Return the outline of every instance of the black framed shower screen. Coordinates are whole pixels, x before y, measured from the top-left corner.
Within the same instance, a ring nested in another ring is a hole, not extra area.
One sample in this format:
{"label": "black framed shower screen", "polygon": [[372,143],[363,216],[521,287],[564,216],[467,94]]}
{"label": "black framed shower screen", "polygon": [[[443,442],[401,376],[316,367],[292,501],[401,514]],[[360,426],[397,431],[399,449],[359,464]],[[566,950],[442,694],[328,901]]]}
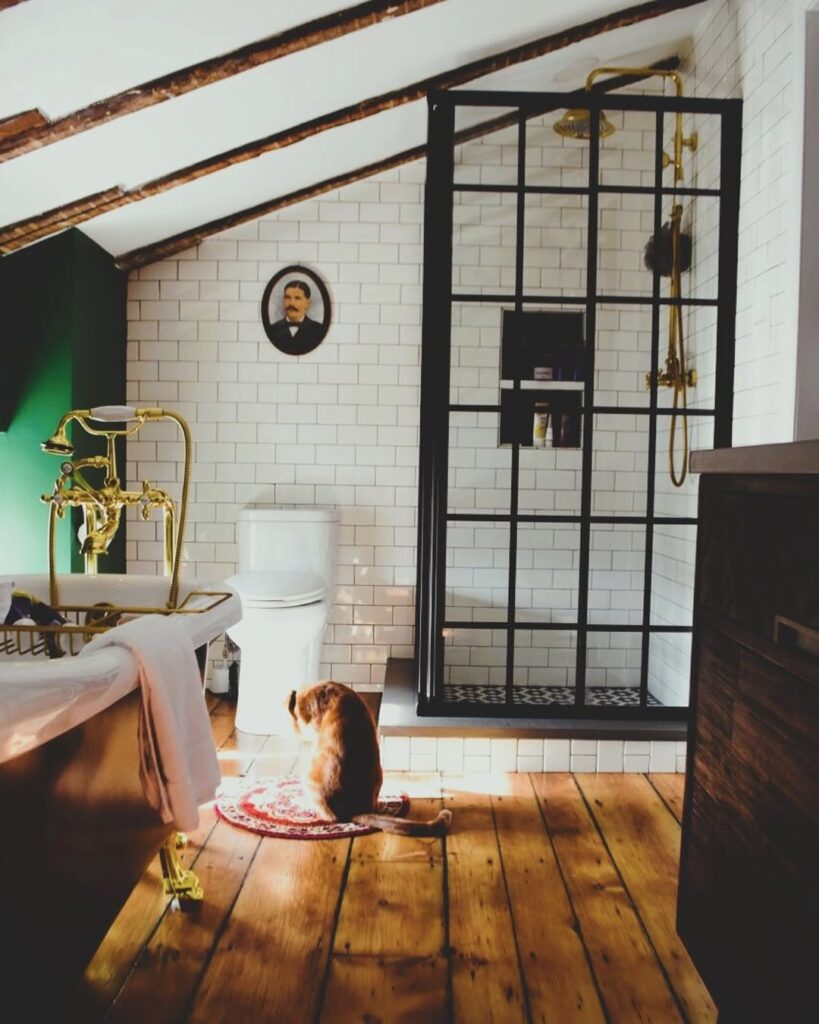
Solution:
{"label": "black framed shower screen", "polygon": [[[691,633],[691,622],[651,623],[653,539],[655,525],[696,527],[696,516],[658,516],[655,506],[658,425],[671,411],[659,404],[656,380],[662,344],[661,309],[673,305],[713,307],[716,343],[712,406],[689,409],[680,414],[712,420],[714,448],[731,445],[737,267],[742,101],[589,92],[561,93],[515,93],[476,91],[447,91],[430,94],[425,205],[415,662],[419,713],[521,717],[681,720],[687,716],[686,705],[658,706],[648,698],[648,659],[652,633]],[[453,413],[501,413],[501,403],[453,404],[450,389],[453,302],[461,306],[492,303],[515,312],[552,307],[582,311],[585,324],[585,368],[579,408],[582,432],[579,508],[576,514],[519,511],[520,443],[512,440],[508,512],[452,511],[448,508],[449,430]],[[660,271],[654,268],[650,294],[606,294],[598,288],[599,197],[607,193],[642,195],[653,199],[653,234],[659,236],[670,197],[705,197],[718,204],[717,296],[673,299],[662,293]],[[528,195],[581,195],[587,207],[585,289],[576,294],[527,294],[524,285],[524,239]],[[497,192],[515,203],[514,288],[453,292],[453,210],[456,197],[463,192]],[[579,532],[576,619],[557,622],[520,619],[515,601],[519,529],[537,529],[539,524],[570,524]],[[446,613],[447,531],[463,523],[503,525],[508,531],[508,569],[505,612],[501,618],[460,620]],[[601,307],[615,302],[647,310],[651,321],[650,372],[653,380],[645,406],[595,405],[596,318]],[[645,417],[648,431],[645,510],[641,515],[593,515],[593,470],[597,415]],[[596,526],[628,527],[645,530],[642,615],[639,623],[598,622],[589,606],[591,533]],[[587,180],[579,187],[527,183],[527,125],[532,118],[569,107],[583,107],[592,111]],[[455,150],[469,134],[456,132],[456,115],[467,108],[502,108],[517,129],[517,166],[513,181],[499,184],[455,181]],[[571,703],[535,705],[518,701],[515,683],[516,632],[556,629],[571,633],[576,652]],[[490,704],[480,698],[448,700],[443,649],[448,632],[488,629],[505,637],[506,659],[495,671],[502,675],[502,700]],[[652,185],[601,184],[599,111],[653,111],[655,130]],[[663,136],[677,113],[718,118],[719,176],[714,188],[681,187],[663,183]],[[589,705],[586,683],[590,637],[602,633],[632,633],[640,643],[639,699],[627,708]]]}

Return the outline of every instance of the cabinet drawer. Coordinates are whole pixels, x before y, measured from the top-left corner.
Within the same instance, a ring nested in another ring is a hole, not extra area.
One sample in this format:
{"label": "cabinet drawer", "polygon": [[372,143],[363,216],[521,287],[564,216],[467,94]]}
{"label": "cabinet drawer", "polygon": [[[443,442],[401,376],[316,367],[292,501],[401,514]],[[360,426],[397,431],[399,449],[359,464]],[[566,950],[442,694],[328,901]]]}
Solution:
{"label": "cabinet drawer", "polygon": [[793,620],[815,630],[819,629],[819,525],[816,513],[819,484],[810,481],[790,493],[762,493],[748,488],[727,486],[714,479],[704,478],[701,484],[698,566],[698,606],[721,614],[767,640],[774,640],[776,616]]}

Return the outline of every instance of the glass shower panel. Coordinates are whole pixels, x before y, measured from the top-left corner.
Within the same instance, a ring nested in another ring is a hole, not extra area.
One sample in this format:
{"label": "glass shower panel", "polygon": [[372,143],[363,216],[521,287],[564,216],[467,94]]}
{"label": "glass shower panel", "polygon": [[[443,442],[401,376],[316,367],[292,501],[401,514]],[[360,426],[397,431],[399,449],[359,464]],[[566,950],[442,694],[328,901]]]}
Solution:
{"label": "glass shower panel", "polygon": [[651,597],[651,611],[650,620],[652,625],[691,626],[693,618],[696,526],[687,526],[667,524],[656,524],[653,530]]}
{"label": "glass shower panel", "polygon": [[654,183],[656,129],[656,112],[635,110],[621,111],[607,111],[604,115],[614,131],[604,137],[601,131],[599,181],[601,186],[653,187]]}
{"label": "glass shower panel", "polygon": [[444,699],[459,702],[474,700],[484,703],[503,703],[504,697],[507,650],[507,633],[505,629],[480,629],[446,628],[444,632]]}
{"label": "glass shower panel", "polygon": [[515,703],[535,705],[542,704],[570,705],[574,703],[574,687],[576,670],[577,634],[569,630],[537,630],[515,629],[513,682]]}
{"label": "glass shower panel", "polygon": [[[724,154],[732,185],[738,181],[740,112],[736,103],[696,101],[715,115],[681,116],[682,141],[699,133],[699,147],[683,146],[680,166],[658,170],[660,151],[673,154],[677,116],[663,107],[674,86],[654,77],[627,89],[655,109],[606,111],[612,130],[600,133],[598,180],[590,183],[591,147],[565,120],[563,135],[553,129],[567,111],[545,109],[556,102],[578,103],[577,96],[495,94],[441,95],[430,120],[430,183],[443,207],[452,200],[451,236],[448,215],[426,226],[425,271],[433,309],[448,302],[451,340],[449,353],[449,432],[422,447],[424,510],[446,534],[446,549],[421,610],[418,693],[434,703],[441,697],[495,705],[503,715],[507,682],[517,706],[569,703],[569,714],[584,714],[585,704],[574,707],[579,652],[590,718],[605,704],[638,708],[641,686],[649,677],[649,706],[686,703],[698,478],[676,487],[669,476],[669,442],[675,472],[682,471],[684,425],[690,450],[713,447],[716,397],[717,311],[720,219],[734,223],[736,192],[721,191],[720,145],[734,140]],[[452,101],[455,106],[454,187],[449,189],[439,117]],[[665,243],[676,203],[684,232],[679,283],[671,274]],[[698,381],[686,381],[686,407],[673,415],[674,388],[664,384],[682,353]],[[419,532],[419,561],[436,560],[435,531]],[[452,241],[452,290],[445,296],[434,282],[448,280],[450,268],[440,264]],[[437,326],[424,321],[424,347],[435,355]],[[736,259],[733,226],[721,258]],[[733,316],[733,296],[722,294],[720,312]],[[659,374],[651,388],[645,388],[653,357]],[[617,106],[624,98],[614,91],[601,102]],[[427,403],[438,398],[434,384],[424,392]],[[677,329],[676,352],[669,352],[673,325]],[[432,677],[443,659],[445,680]],[[446,484],[445,511],[437,500]],[[653,554],[646,581],[646,550]],[[594,380],[583,379],[593,363]]]}
{"label": "glass shower panel", "polygon": [[[683,353],[686,375],[686,401],[689,407],[710,410],[715,409],[716,353],[716,336],[717,312],[716,307],[689,305],[682,308]],[[659,334],[658,367],[661,374],[667,371],[666,361],[669,354],[669,325],[672,313],[670,306],[661,306],[659,313]],[[660,386],[657,393],[657,405],[659,409],[672,409],[674,401],[674,387]],[[679,328],[678,323],[675,349],[676,357],[680,359]],[[679,406],[683,397],[680,393],[678,400]],[[693,385],[690,377],[693,370]]]}
{"label": "glass shower panel", "polygon": [[720,202],[718,197],[706,196],[682,197],[684,211],[681,228],[691,236],[691,265],[689,270],[681,275],[682,296],[697,300],[717,300],[719,288],[719,238]]}
{"label": "glass shower panel", "polygon": [[[690,306],[685,309],[683,319],[686,370],[694,370],[696,377],[695,386],[687,388],[687,401],[690,408],[715,409],[716,397],[717,309],[712,306]],[[661,408],[671,406],[673,398],[672,389],[661,389],[657,402]],[[661,339],[667,340],[668,307],[661,311]],[[664,358],[667,345],[660,350]]]}
{"label": "glass shower panel", "polygon": [[452,288],[454,294],[508,294],[510,303],[514,300],[517,217],[517,198],[514,192],[465,191],[456,189],[453,196],[452,261]]}
{"label": "glass shower panel", "polygon": [[621,631],[611,632],[593,630],[587,633],[587,657],[585,695],[585,704],[593,706],[638,706],[642,655],[642,637],[640,631],[628,632]]}
{"label": "glass shower panel", "polygon": [[692,641],[692,635],[688,633],[674,633],[652,632],[649,639],[648,674],[648,683],[649,705],[656,704],[668,707],[687,707],[689,703]]}
{"label": "glass shower panel", "polygon": [[579,515],[581,506],[582,452],[578,449],[558,448],[553,447],[553,432],[550,425],[546,435],[547,447],[519,449],[519,471],[518,512],[522,515],[544,513]]}
{"label": "glass shower panel", "polygon": [[697,144],[695,152],[685,148],[683,157],[684,184],[694,188],[719,190],[721,181],[721,137],[722,119],[719,115],[683,114],[683,134],[687,139],[695,132],[697,136]]}
{"label": "glass shower panel", "polygon": [[590,532],[588,608],[588,619],[591,624],[598,625],[614,624],[640,626],[643,614],[645,563],[645,527],[614,524],[592,525]]}
{"label": "glass shower panel", "polygon": [[466,622],[506,621],[508,607],[509,555],[510,528],[507,523],[497,524],[486,522],[457,521],[448,523],[447,534],[445,617],[447,621]]}
{"label": "glass shower panel", "polygon": [[524,220],[523,291],[528,297],[537,295],[585,297],[587,282],[588,197],[583,195],[530,193],[525,196]]}
{"label": "glass shower panel", "polygon": [[594,402],[596,406],[649,407],[649,392],[645,384],[645,378],[650,369],[652,318],[651,309],[647,306],[628,304],[602,304],[598,307],[596,321],[595,381]]}
{"label": "glass shower panel", "polygon": [[592,515],[646,515],[647,464],[649,429],[649,419],[647,415],[630,413],[616,414],[605,413],[594,416],[593,464],[591,477],[592,497]]}
{"label": "glass shower panel", "polygon": [[455,109],[454,184],[517,185],[518,113],[517,107],[457,105]]}
{"label": "glass shower panel", "polygon": [[[672,460],[670,445],[672,426],[674,430],[673,463],[676,478],[680,479],[683,463],[684,418],[680,416],[663,415],[657,417],[655,480],[655,516],[659,518],[664,516],[696,518],[697,512],[699,478],[698,474],[688,473],[679,487],[672,482],[670,471]],[[713,448],[714,417],[693,414],[685,417],[688,425],[688,451]]]}
{"label": "glass shower panel", "polygon": [[547,523],[518,523],[515,586],[516,621],[523,623],[575,623],[577,619],[580,541],[580,530],[577,524]]}
{"label": "glass shower panel", "polygon": [[654,196],[646,194],[618,193],[604,193],[599,196],[597,254],[597,293],[602,296],[625,296],[650,298],[653,291],[653,274],[645,265],[645,248],[654,231]]}
{"label": "glass shower panel", "polygon": [[554,125],[566,112],[562,108],[527,120],[525,166],[526,186],[588,188],[588,144],[560,136],[554,129]]}
{"label": "glass shower panel", "polygon": [[452,411],[450,415],[448,465],[448,512],[455,514],[508,514],[510,510],[512,453],[510,448],[498,446],[500,416],[497,412],[472,412]]}
{"label": "glass shower panel", "polygon": [[[718,289],[719,198],[711,196],[674,195],[669,192],[662,196],[661,229],[661,242],[653,244],[653,250],[659,256],[660,276],[660,299],[672,298],[672,279],[671,220],[673,208],[682,207],[678,256],[680,269],[679,294],[684,299],[716,301]],[[653,233],[653,222],[646,231],[646,242]],[[651,273],[645,272],[651,282]],[[683,306],[684,316],[687,307]]]}

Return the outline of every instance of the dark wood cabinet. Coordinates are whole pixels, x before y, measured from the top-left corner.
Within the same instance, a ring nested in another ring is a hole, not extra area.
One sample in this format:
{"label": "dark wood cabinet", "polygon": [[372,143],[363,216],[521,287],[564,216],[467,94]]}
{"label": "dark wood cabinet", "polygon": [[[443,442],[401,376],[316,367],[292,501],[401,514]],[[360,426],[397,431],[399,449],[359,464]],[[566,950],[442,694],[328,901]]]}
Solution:
{"label": "dark wood cabinet", "polygon": [[819,965],[819,474],[815,473],[714,473],[701,476],[692,672],[692,715],[688,754],[677,928],[719,1009],[721,1022],[797,1022],[819,1020],[819,1001],[815,973]]}

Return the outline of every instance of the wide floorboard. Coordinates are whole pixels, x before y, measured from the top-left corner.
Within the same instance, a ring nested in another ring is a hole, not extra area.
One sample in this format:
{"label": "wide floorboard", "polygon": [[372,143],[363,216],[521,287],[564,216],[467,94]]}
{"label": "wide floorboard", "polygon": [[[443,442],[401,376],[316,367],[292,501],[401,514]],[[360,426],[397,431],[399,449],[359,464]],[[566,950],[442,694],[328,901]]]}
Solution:
{"label": "wide floorboard", "polygon": [[[357,838],[309,842],[267,838],[230,826],[207,807],[181,858],[198,873],[206,899],[194,912],[179,909],[162,891],[158,862],[151,865],[110,930],[65,1008],[65,1020],[211,1024],[243,1022],[385,1022],[476,1024],[480,1022],[701,1022],[717,1020],[715,1008],[675,931],[683,776],[676,775],[552,774],[462,775],[391,775],[387,784],[410,793],[411,816],[428,817],[443,805],[453,810],[453,828],[445,840],[373,834]],[[231,703],[210,698],[213,731],[226,784],[295,770],[302,755],[293,742],[235,733]]]}

